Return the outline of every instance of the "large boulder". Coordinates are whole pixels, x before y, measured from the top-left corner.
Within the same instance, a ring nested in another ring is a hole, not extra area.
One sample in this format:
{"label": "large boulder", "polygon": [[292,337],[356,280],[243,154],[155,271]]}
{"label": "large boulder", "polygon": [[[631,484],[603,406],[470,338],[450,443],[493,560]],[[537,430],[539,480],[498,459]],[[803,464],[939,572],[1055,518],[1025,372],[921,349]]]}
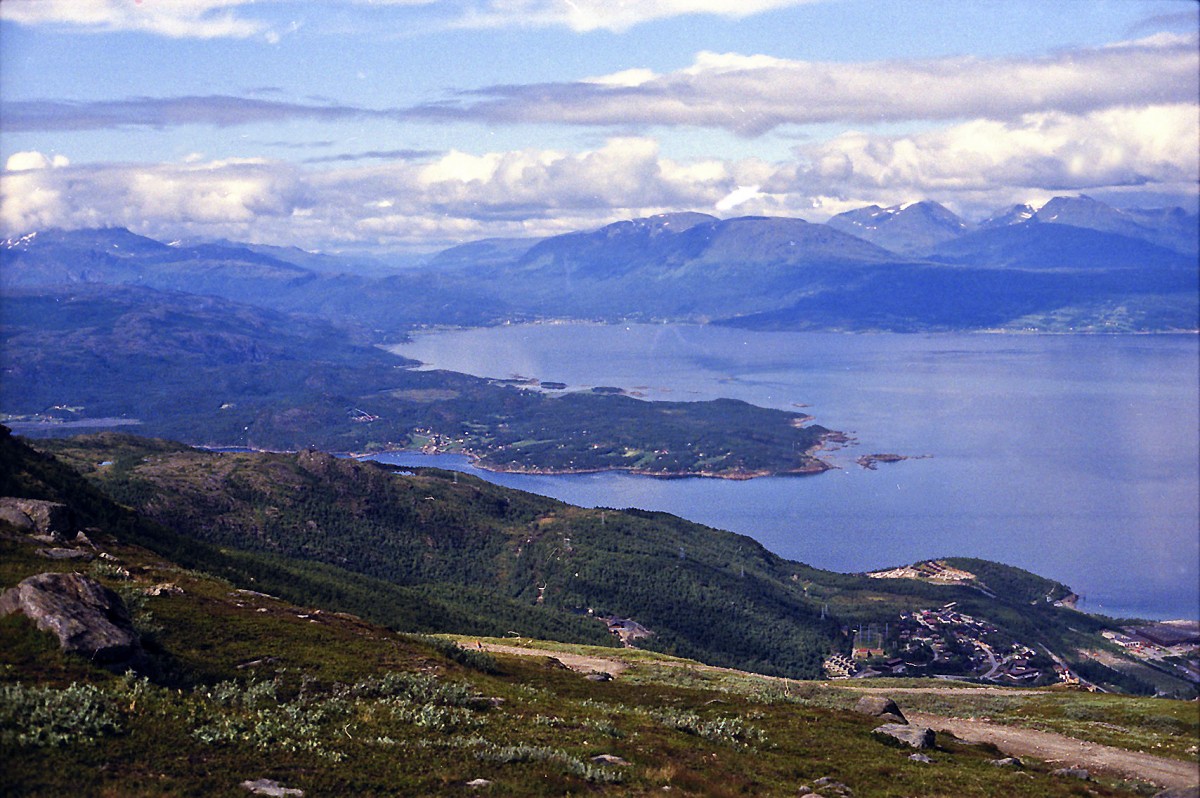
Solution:
{"label": "large boulder", "polygon": [[11,497],[0,497],[0,520],[6,521],[19,530],[27,534],[62,540],[74,536],[77,526],[73,511],[64,504],[40,500]]}
{"label": "large boulder", "polygon": [[38,628],[56,634],[63,651],[82,655],[98,663],[110,666],[137,665],[144,656],[139,636],[134,629],[130,615],[120,596],[89,577],[76,573],[43,573],[28,578],[0,595],[0,615],[22,613],[35,622]]}
{"label": "large boulder", "polygon": [[935,744],[935,732],[929,728],[911,725],[894,723],[881,726],[873,730],[872,734],[882,738],[887,742],[897,741],[918,749],[925,749],[932,748]]}
{"label": "large boulder", "polygon": [[853,709],[856,712],[887,720],[899,724],[907,724],[908,722],[893,699],[881,696],[866,695],[861,698]]}

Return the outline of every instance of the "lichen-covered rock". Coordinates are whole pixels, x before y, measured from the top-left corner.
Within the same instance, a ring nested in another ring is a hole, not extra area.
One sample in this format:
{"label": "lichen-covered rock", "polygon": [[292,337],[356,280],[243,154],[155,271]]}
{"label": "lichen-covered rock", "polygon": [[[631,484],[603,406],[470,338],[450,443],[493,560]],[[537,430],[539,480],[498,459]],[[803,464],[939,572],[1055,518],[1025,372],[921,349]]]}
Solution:
{"label": "lichen-covered rock", "polygon": [[39,556],[54,560],[59,560],[78,559],[86,561],[90,561],[95,558],[94,554],[85,550],[71,548],[55,547],[56,548],[40,549],[35,553]]}
{"label": "lichen-covered rock", "polygon": [[868,695],[861,697],[853,711],[901,724],[908,724],[907,720],[893,699],[881,696]]}
{"label": "lichen-covered rock", "polygon": [[40,500],[11,497],[0,497],[0,520],[6,521],[26,534],[49,537],[55,540],[67,540],[75,534],[77,525],[73,511],[64,504]]}
{"label": "lichen-covered rock", "polygon": [[64,651],[79,654],[105,665],[137,664],[143,656],[139,637],[133,626],[128,610],[119,595],[90,578],[78,573],[43,573],[28,578],[0,595],[0,615],[22,613],[35,623],[39,629],[54,633]]}
{"label": "lichen-covered rock", "polygon": [[271,798],[301,798],[304,794],[303,790],[296,788],[288,788],[281,785],[276,781],[266,778],[254,780],[246,780],[241,783],[242,787],[257,795],[269,796]]}
{"label": "lichen-covered rock", "polygon": [[829,777],[823,777],[816,780],[810,785],[803,785],[798,789],[798,794],[807,798],[853,798],[853,792],[850,787]]}
{"label": "lichen-covered rock", "polygon": [[935,733],[929,728],[903,724],[892,723],[883,725],[873,730],[874,735],[894,740],[918,749],[925,749],[932,748],[935,743]]}

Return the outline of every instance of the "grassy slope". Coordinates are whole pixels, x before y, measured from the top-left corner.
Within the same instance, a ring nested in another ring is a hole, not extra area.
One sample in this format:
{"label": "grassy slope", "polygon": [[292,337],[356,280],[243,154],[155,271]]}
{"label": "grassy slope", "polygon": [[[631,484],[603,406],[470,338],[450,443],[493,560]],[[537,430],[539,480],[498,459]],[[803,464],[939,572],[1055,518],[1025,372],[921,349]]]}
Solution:
{"label": "grassy slope", "polygon": [[[128,578],[95,568],[100,579],[130,598],[159,667],[156,681],[116,676],[59,651],[20,616],[0,620],[0,784],[5,795],[157,796],[162,795],[245,795],[241,781],[266,777],[310,794],[411,795],[462,794],[470,779],[487,778],[496,795],[647,794],[669,786],[680,795],[794,795],[799,787],[826,776],[848,785],[856,796],[1082,796],[1083,783],[1048,775],[1053,766],[1032,762],[1016,773],[987,763],[1000,754],[988,746],[966,746],[942,734],[930,765],[908,760],[909,751],[883,745],[869,735],[877,721],[847,711],[855,696],[818,685],[783,685],[744,675],[700,671],[661,657],[641,656],[613,682],[591,682],[545,658],[449,654],[443,643],[398,634],[360,620],[237,590],[227,582],[187,569],[101,533],[94,537],[132,574]],[[1180,737],[1195,733],[1194,725],[1174,719],[1174,702],[1111,698],[1107,704],[1130,708],[1132,733],[1170,722]],[[6,536],[3,545],[3,585],[55,565],[35,556],[31,544]],[[1101,778],[1086,785],[1086,795],[1139,795],[1136,786]],[[53,728],[70,739],[58,746],[17,741]],[[144,587],[167,581],[184,592],[144,597]],[[621,756],[629,765],[599,765],[590,760],[599,753]],[[1075,707],[1075,696],[1062,697],[1064,707]]]}

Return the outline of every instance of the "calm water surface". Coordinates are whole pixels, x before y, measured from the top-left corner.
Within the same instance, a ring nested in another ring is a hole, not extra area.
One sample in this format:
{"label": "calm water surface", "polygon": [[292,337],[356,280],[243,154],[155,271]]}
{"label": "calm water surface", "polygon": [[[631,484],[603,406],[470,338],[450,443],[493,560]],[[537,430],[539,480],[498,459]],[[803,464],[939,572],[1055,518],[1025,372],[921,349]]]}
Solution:
{"label": "calm water surface", "polygon": [[[561,324],[517,326],[422,335],[394,351],[436,367],[491,377],[521,376],[566,383],[573,389],[610,384],[653,399],[696,400],[725,397],[812,414],[818,424],[853,433],[859,443],[827,456],[840,469],[812,477],[763,478],[742,482],[707,479],[664,480],[613,473],[557,477],[493,474],[471,468],[462,457],[396,454],[379,458],[406,465],[435,464],[470,471],[489,480],[586,506],[633,507],[668,511],[692,520],[750,535],[781,556],[840,571],[858,571],[957,554],[999,560],[1063,581],[1084,596],[1087,611],[1160,618],[1200,616],[1200,413],[1196,389],[1200,378],[1200,343],[1195,336],[850,335],[810,333],[756,333],[698,326]],[[853,462],[861,454],[880,452],[930,456],[864,470]]]}

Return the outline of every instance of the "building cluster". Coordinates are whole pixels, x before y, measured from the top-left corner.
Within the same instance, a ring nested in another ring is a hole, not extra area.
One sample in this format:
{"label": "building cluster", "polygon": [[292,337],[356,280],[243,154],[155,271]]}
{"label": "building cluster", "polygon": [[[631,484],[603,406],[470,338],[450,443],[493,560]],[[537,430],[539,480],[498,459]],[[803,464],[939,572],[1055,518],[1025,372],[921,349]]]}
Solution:
{"label": "building cluster", "polygon": [[[835,677],[856,677],[935,674],[970,676],[1004,684],[1024,685],[1054,681],[1073,682],[1074,678],[1063,664],[1053,664],[1053,670],[1037,664],[1045,661],[1032,647],[1019,642],[1000,642],[997,628],[985,621],[957,611],[955,602],[937,608],[902,613],[897,620],[888,624],[882,635],[875,628],[857,631],[851,657],[837,656],[826,659],[826,672]],[[893,656],[886,658],[885,645]]]}
{"label": "building cluster", "polygon": [[1140,659],[1150,661],[1162,668],[1169,668],[1178,676],[1194,683],[1200,683],[1200,623],[1175,621],[1123,628],[1122,632],[1105,631],[1102,635],[1116,645],[1124,649],[1127,653]]}

